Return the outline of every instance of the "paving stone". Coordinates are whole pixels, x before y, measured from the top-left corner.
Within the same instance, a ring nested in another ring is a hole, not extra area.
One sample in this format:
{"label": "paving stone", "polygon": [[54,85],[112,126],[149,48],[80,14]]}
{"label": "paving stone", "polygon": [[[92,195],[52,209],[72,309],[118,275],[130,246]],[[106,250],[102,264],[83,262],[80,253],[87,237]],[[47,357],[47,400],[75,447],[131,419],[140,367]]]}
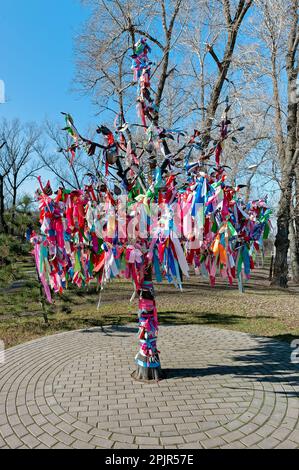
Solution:
{"label": "paving stone", "polygon": [[281,427],[279,428],[273,432],[272,437],[273,437],[279,440],[279,441],[283,441],[290,434],[290,430],[286,428]]}
{"label": "paving stone", "polygon": [[211,438],[217,437],[222,435],[226,433],[227,432],[225,428],[221,426],[222,427],[217,427],[213,429],[207,431],[207,435]]}
{"label": "paving stone", "polygon": [[185,443],[183,437],[181,436],[173,436],[171,437],[161,437],[161,442],[165,447],[165,449],[167,445],[179,444],[183,444]]}
{"label": "paving stone", "polygon": [[176,425],[176,429],[181,433],[187,433],[187,434],[191,433],[195,433],[199,431],[199,428],[197,423],[188,423],[190,424],[184,423],[186,424],[178,424]]}
{"label": "paving stone", "polygon": [[176,432],[177,430],[175,424],[165,424],[161,425],[156,425],[154,426],[154,430],[158,432]]}
{"label": "paving stone", "polygon": [[259,435],[264,437],[268,436],[274,432],[275,431],[275,427],[268,424],[265,425],[261,427],[256,431]]}
{"label": "paving stone", "polygon": [[48,434],[51,434],[49,435],[53,436],[59,432],[59,429],[55,426],[54,426],[50,423],[48,423],[42,426],[42,427],[44,431]]}
{"label": "paving stone", "polygon": [[[164,418],[162,419],[162,423],[166,425],[175,424],[182,424],[187,421],[184,421],[184,418],[180,417],[172,417],[170,418]],[[192,422],[194,422],[194,418],[188,417],[186,419],[188,418],[192,420]]]}
{"label": "paving stone", "polygon": [[7,446],[13,449],[16,449],[22,446],[23,444],[23,443],[16,435],[12,435],[8,437],[6,437],[5,441]]}
{"label": "paving stone", "polygon": [[56,414],[52,413],[51,413],[46,415],[47,421],[51,423],[51,424],[55,426],[61,422],[60,416],[59,418]]}
{"label": "paving stone", "polygon": [[21,438],[22,442],[24,442],[24,444],[30,448],[36,448],[39,444],[40,446],[40,441],[32,435],[31,434],[27,434]]}
{"label": "paving stone", "polygon": [[202,442],[202,441],[207,439],[207,435],[205,433],[201,432],[202,433],[193,433],[188,435],[184,435],[184,440],[188,443],[194,442],[192,443],[198,442]]}
{"label": "paving stone", "polygon": [[265,439],[258,443],[258,447],[262,448],[263,449],[272,449],[276,447],[276,446],[280,444],[280,442],[279,440],[272,437],[269,437]]}
{"label": "paving stone", "polygon": [[241,426],[239,429],[242,433],[246,434],[250,434],[250,433],[254,432],[259,429],[259,426],[256,424],[252,422],[250,422],[245,425]]}
{"label": "paving stone", "polygon": [[66,446],[70,446],[75,440],[75,438],[66,433],[62,431],[59,432],[59,433],[55,435],[55,439],[60,443],[62,443],[66,445]]}
{"label": "paving stone", "polygon": [[33,424],[27,427],[27,429],[28,431],[36,437],[37,437],[42,434],[43,434],[45,430],[40,427],[36,424]]}
{"label": "paving stone", "polygon": [[137,443],[135,444],[142,445],[155,446],[160,444],[159,438],[149,437],[145,436],[141,437],[137,436],[135,442]]}
{"label": "paving stone", "polygon": [[[239,440],[240,441],[244,436],[244,435],[241,431],[237,430],[230,433],[224,434],[221,435],[222,439],[223,439],[228,443],[230,443],[234,441]],[[208,433],[209,435],[209,432]]]}
{"label": "paving stone", "polygon": [[56,425],[57,427],[57,431],[61,430],[62,431],[68,434],[72,433],[75,430],[74,427],[67,423],[63,421],[62,421]]}
{"label": "paving stone", "polygon": [[136,444],[130,444],[126,443],[116,442],[113,447],[115,449],[137,449],[140,447]]}
{"label": "paving stone", "polygon": [[207,449],[216,448],[220,447],[221,445],[225,445],[226,443],[222,438],[218,437],[217,438],[213,438],[204,440],[202,443],[203,447]]}
{"label": "paving stone", "polygon": [[86,442],[79,440],[73,441],[72,448],[79,449],[95,449],[96,447],[96,446]]}
{"label": "paving stone", "polygon": [[34,418],[35,423],[40,426],[42,426],[42,425],[47,423],[48,422],[46,418],[44,416],[40,415],[36,415]]}
{"label": "paving stone", "polygon": [[238,442],[235,442],[223,445],[220,446],[221,449],[243,449],[247,447],[241,442],[236,441]]}
{"label": "paving stone", "polygon": [[149,419],[141,420],[142,425],[153,426],[161,425],[163,424],[162,419],[156,418],[154,419]]}
{"label": "paving stone", "polygon": [[140,426],[134,427],[134,425],[131,429],[133,435],[144,435],[155,432],[154,431],[154,427],[153,426],[149,426],[145,425],[147,426]]}
{"label": "paving stone", "polygon": [[[299,410],[296,369],[289,364],[289,346],[266,338],[260,338],[236,332],[199,325],[161,326],[159,334],[159,347],[164,364],[173,369],[178,373],[156,384],[145,384],[133,381],[130,374],[134,367],[134,353],[137,347],[132,327],[128,326],[106,328],[109,334],[104,333],[98,328],[55,335],[12,348],[7,351],[5,374],[0,380],[0,448],[113,448],[117,449],[158,448],[172,449],[183,448],[299,448],[298,414]],[[180,341],[180,349],[171,349],[178,337]],[[205,370],[206,374],[193,375],[196,369]],[[264,360],[265,354],[275,358],[275,362]],[[184,350],[183,357],[176,352]],[[189,377],[187,367],[191,370]]]}
{"label": "paving stone", "polygon": [[276,446],[276,449],[297,449],[299,445],[292,441],[287,440],[282,442]]}
{"label": "paving stone", "polygon": [[111,439],[116,441],[126,443],[131,443],[131,445],[134,441],[134,437],[129,435],[114,433],[113,433],[111,437]]}
{"label": "paving stone", "polygon": [[113,445],[113,441],[109,440],[110,439],[106,439],[99,437],[95,436],[91,439],[90,444],[91,444],[101,448],[105,448],[107,449],[112,447]]}
{"label": "paving stone", "polygon": [[[62,443],[63,442],[59,442],[53,446],[52,449],[63,449],[67,450],[66,449],[70,450],[72,449],[71,447],[67,445]],[[41,447],[39,446],[36,448],[48,448],[45,446],[46,447]]]}
{"label": "paving stone", "polygon": [[18,437],[22,438],[24,436],[28,434],[28,430],[22,423],[17,425],[16,425],[13,427],[14,431],[18,436]]}
{"label": "paving stone", "polygon": [[77,422],[72,423],[73,426],[78,429],[82,431],[89,432],[92,428],[93,427],[89,425],[80,421],[75,421]]}
{"label": "paving stone", "polygon": [[72,437],[87,443],[92,439],[92,436],[80,430],[77,430],[73,432],[71,436],[73,436]]}
{"label": "paving stone", "polygon": [[0,436],[5,439],[6,437],[10,436],[14,433],[13,430],[10,425],[6,424],[0,426]]}
{"label": "paving stone", "polygon": [[288,440],[293,441],[298,444],[299,444],[299,429],[294,430],[288,437]]}
{"label": "paving stone", "polygon": [[58,442],[57,439],[53,438],[50,434],[46,433],[44,433],[38,437],[38,440],[42,442],[44,444],[49,447],[51,447],[57,443]]}

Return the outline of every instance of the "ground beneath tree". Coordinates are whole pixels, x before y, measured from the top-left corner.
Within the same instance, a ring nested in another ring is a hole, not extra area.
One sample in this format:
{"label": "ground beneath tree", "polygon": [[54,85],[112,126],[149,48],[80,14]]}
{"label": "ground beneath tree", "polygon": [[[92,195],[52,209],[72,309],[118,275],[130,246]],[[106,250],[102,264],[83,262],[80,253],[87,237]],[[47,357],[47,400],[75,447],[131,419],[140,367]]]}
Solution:
{"label": "ground beneath tree", "polygon": [[[245,283],[245,294],[239,294],[237,285],[229,286],[225,280],[217,279],[217,285],[212,289],[207,279],[193,275],[188,279],[184,279],[183,292],[178,291],[175,287],[164,282],[156,286],[159,320],[161,324],[198,324],[231,329],[289,341],[299,336],[299,287],[291,284],[289,290],[269,288],[268,265],[255,269],[250,281]],[[49,326],[44,325],[40,301],[40,293],[35,271],[30,260],[26,263],[17,263],[16,268],[18,275],[17,281],[0,290],[0,337],[8,347],[42,336],[75,329],[113,324],[120,325],[137,321],[138,302],[129,303],[134,288],[130,282],[122,280],[116,280],[107,285],[102,295],[102,301],[99,311],[97,307],[99,295],[94,284],[88,290],[71,288],[60,296],[54,296],[55,303],[47,308],[49,319]]]}
{"label": "ground beneath tree", "polygon": [[6,362],[0,368],[0,447],[5,448],[174,448],[299,448],[298,366],[290,362],[291,348],[285,343],[232,331],[197,325],[162,326],[159,338],[162,366],[168,377],[159,383],[145,384],[134,381],[131,377],[137,345],[135,325],[126,326],[87,329],[47,337],[9,349],[6,353]]}

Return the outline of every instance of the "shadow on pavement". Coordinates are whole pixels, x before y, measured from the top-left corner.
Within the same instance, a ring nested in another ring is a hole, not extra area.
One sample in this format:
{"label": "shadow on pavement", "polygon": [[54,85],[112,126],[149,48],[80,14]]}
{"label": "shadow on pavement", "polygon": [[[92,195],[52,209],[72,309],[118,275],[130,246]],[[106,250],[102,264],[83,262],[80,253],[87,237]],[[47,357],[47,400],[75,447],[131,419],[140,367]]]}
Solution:
{"label": "shadow on pavement", "polygon": [[[256,338],[259,344],[252,348],[248,349],[228,350],[229,357],[233,358],[234,364],[230,365],[226,364],[209,365],[205,368],[191,368],[163,369],[167,379],[214,376],[217,375],[231,375],[248,379],[253,379],[262,382],[274,383],[281,384],[285,391],[275,392],[289,396],[299,397],[299,363],[291,363],[291,354],[295,351],[289,344],[281,342],[271,338]],[[297,391],[288,390],[288,387],[297,387]],[[299,353],[297,359],[299,362]]]}

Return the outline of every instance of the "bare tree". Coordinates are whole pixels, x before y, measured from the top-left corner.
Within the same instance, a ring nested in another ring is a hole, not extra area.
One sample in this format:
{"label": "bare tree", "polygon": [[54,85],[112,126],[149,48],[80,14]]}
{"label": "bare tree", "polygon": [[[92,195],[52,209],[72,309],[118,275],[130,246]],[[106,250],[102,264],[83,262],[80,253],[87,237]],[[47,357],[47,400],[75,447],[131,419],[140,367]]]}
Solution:
{"label": "bare tree", "polygon": [[6,145],[2,148],[0,162],[1,173],[3,176],[3,181],[7,190],[11,202],[12,224],[12,233],[15,218],[17,199],[20,189],[25,182],[30,178],[34,177],[43,166],[37,158],[36,149],[41,136],[41,131],[33,124],[28,124],[22,125],[20,121],[16,119],[11,122],[4,119],[1,124],[0,129],[0,137],[1,141],[5,141]]}
{"label": "bare tree", "polygon": [[[85,31],[78,39],[78,80],[86,92],[92,91],[100,108],[113,112],[122,123],[130,116],[132,99],[130,64],[126,57],[130,48],[134,54],[137,36],[143,35],[153,44],[158,79],[154,82],[156,114],[154,123],[162,122],[170,126],[178,123],[203,129],[203,143],[206,148],[215,137],[213,123],[225,103],[225,95],[229,93],[232,103],[230,120],[242,118],[246,126],[246,137],[235,144],[226,143],[227,151],[223,157],[225,162],[233,166],[233,173],[244,178],[248,185],[245,197],[249,197],[253,179],[257,174],[262,180],[261,187],[266,184],[274,191],[279,190],[281,194],[277,216],[276,257],[272,284],[287,286],[287,260],[292,192],[296,182],[295,170],[298,159],[296,128],[298,119],[298,104],[294,97],[294,85],[298,72],[298,0],[242,0],[152,1],[142,4],[134,0],[117,1],[84,0],[94,7],[93,15],[86,26]],[[166,112],[159,116],[159,107],[163,99],[167,103]],[[294,211],[295,238],[298,237],[296,210],[296,205]],[[241,26],[246,33],[246,41],[237,41],[242,35]],[[288,92],[284,92],[282,84],[288,82]],[[251,16],[246,14],[250,11],[254,12]]]}
{"label": "bare tree", "polygon": [[[282,287],[287,287],[288,277],[288,263],[287,258],[289,247],[289,230],[291,215],[292,190],[294,179],[294,174],[299,152],[297,139],[298,125],[298,103],[294,97],[293,88],[298,75],[298,46],[299,42],[298,23],[298,0],[292,0],[286,3],[275,2],[276,6],[271,0],[264,0],[260,2],[260,7],[263,14],[265,29],[271,52],[271,57],[273,92],[273,102],[275,110],[275,125],[277,144],[277,149],[280,162],[281,174],[281,194],[278,208],[277,221],[277,233],[275,242],[276,252],[272,285],[278,285]],[[288,21],[287,36],[286,40],[287,44],[284,62],[287,80],[287,101],[285,112],[280,95],[278,62],[280,55],[280,38],[277,34],[277,26],[276,15],[286,13],[285,7],[289,15],[288,19],[284,16],[284,21]],[[280,8],[277,14],[272,13]],[[283,111],[287,117],[283,117]]]}
{"label": "bare tree", "polygon": [[92,171],[95,173],[100,171],[100,160],[97,161],[95,157],[87,157],[85,153],[80,150],[76,150],[76,156],[72,155],[71,148],[73,142],[70,136],[63,132],[60,125],[59,126],[48,121],[45,124],[45,131],[48,139],[47,143],[42,143],[38,146],[37,151],[40,160],[45,169],[56,178],[58,184],[73,189],[78,189],[82,187],[84,178],[87,173]]}
{"label": "bare tree", "polygon": [[[224,18],[225,22],[224,44],[222,53],[222,57],[219,58],[215,50],[216,41],[220,37],[223,41],[223,35],[215,33],[213,37],[211,37],[211,41],[207,41],[207,50],[217,66],[216,77],[207,100],[206,109],[203,102],[200,104],[204,113],[203,128],[206,134],[206,140],[209,141],[212,124],[216,114],[219,104],[222,90],[225,83],[228,79],[228,73],[232,63],[235,48],[241,25],[248,11],[253,4],[253,0],[239,0],[234,7],[234,12],[230,0],[222,0],[217,2],[222,8],[222,15],[218,15],[217,18]],[[201,54],[201,61],[202,71],[204,70],[204,62],[207,55]],[[204,80],[204,75],[202,72],[202,79]],[[215,25],[213,29],[215,30]]]}
{"label": "bare tree", "polygon": [[290,248],[291,261],[292,277],[294,282],[299,282],[299,166],[297,165],[295,169],[294,193],[292,198],[291,207],[290,233]]}
{"label": "bare tree", "polygon": [[135,44],[140,36],[146,37],[155,49],[154,54],[156,59],[153,77],[158,77],[156,84],[153,79],[155,92],[154,101],[156,108],[156,123],[159,118],[159,109],[167,82],[175,68],[170,56],[178,41],[189,13],[189,2],[185,0],[159,0],[142,3],[137,0],[113,0],[108,2],[104,0],[82,0],[93,7],[93,12],[85,28],[85,32],[80,35],[77,41],[78,73],[77,80],[85,92],[92,93],[100,111],[107,110],[118,116],[121,121],[125,122],[127,115],[131,110],[135,89],[129,90],[135,82],[132,82],[131,63],[128,59],[130,49],[134,55],[135,49]]}
{"label": "bare tree", "polygon": [[288,271],[289,230],[291,217],[291,203],[294,192],[295,170],[298,159],[298,152],[295,147],[298,143],[298,129],[296,134],[296,128],[298,128],[298,103],[294,87],[298,73],[298,44],[299,40],[298,27],[298,0],[256,0],[254,13],[245,30],[247,40],[239,49],[239,63],[242,62],[245,83],[244,87],[249,89],[258,98],[261,111],[264,115],[264,119],[272,149],[272,160],[268,167],[269,179],[279,191],[278,209],[276,213],[277,217],[276,254],[272,284],[287,288]]}
{"label": "bare tree", "polygon": [[[9,232],[8,231],[8,227],[5,218],[5,203],[4,198],[5,200],[4,191],[4,182],[10,170],[10,166],[6,164],[6,161],[5,164],[0,166],[2,166],[0,176],[0,233],[4,232],[5,233]],[[3,149],[7,142],[3,141],[0,146],[0,151]],[[4,163],[4,158],[5,158],[1,152],[0,157],[0,161]]]}

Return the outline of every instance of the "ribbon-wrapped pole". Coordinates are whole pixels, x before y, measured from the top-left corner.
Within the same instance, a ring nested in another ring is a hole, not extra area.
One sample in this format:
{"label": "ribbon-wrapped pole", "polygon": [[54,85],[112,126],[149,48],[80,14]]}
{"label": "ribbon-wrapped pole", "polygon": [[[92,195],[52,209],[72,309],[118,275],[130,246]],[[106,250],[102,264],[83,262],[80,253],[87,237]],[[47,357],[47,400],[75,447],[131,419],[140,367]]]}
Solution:
{"label": "ribbon-wrapped pole", "polygon": [[149,265],[145,271],[144,278],[142,282],[138,293],[139,295],[139,330],[138,334],[139,342],[139,351],[135,359],[137,370],[132,374],[135,379],[142,380],[161,380],[162,374],[159,356],[159,352],[157,348],[158,320],[155,299],[155,294],[152,279],[152,269]]}

